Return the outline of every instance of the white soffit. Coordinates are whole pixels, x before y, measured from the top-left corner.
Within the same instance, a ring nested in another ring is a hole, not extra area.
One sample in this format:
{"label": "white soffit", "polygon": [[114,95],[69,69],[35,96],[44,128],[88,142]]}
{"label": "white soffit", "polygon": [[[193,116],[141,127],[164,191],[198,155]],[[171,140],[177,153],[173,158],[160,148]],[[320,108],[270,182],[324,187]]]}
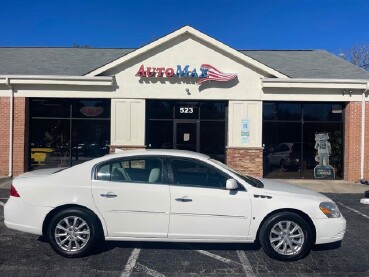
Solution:
{"label": "white soffit", "polygon": [[158,46],[178,37],[187,33],[230,54],[240,60],[266,73],[279,78],[287,78],[289,77],[257,61],[224,44],[217,40],[208,36],[193,28],[189,26],[185,26],[180,29],[165,36],[142,47],[128,54],[89,73],[84,76],[94,76],[98,75],[138,56]]}
{"label": "white soffit", "polygon": [[42,75],[38,76],[34,75],[0,75],[0,84],[7,85],[65,85],[88,86],[113,86],[113,78],[109,76],[85,77],[87,76],[50,76]]}
{"label": "white soffit", "polygon": [[356,79],[358,80],[350,79],[299,79],[279,78],[281,79],[275,78],[262,78],[262,87],[265,88],[313,88],[336,89],[367,89],[368,80]]}

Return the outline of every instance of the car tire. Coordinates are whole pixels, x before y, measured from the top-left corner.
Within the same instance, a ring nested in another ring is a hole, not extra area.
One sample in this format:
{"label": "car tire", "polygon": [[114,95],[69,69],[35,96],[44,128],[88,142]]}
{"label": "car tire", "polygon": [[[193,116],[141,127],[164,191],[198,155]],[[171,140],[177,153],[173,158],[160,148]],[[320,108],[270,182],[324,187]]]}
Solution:
{"label": "car tire", "polygon": [[271,258],[283,261],[295,261],[305,257],[311,250],[313,243],[313,237],[311,228],[307,222],[303,218],[296,214],[291,212],[281,212],[268,217],[263,224],[260,230],[259,239],[265,253]]}
{"label": "car tire", "polygon": [[53,250],[62,256],[70,258],[75,258],[85,256],[97,245],[101,237],[101,233],[97,223],[96,216],[87,210],[83,209],[74,208],[60,211],[51,219],[47,229],[47,238]]}

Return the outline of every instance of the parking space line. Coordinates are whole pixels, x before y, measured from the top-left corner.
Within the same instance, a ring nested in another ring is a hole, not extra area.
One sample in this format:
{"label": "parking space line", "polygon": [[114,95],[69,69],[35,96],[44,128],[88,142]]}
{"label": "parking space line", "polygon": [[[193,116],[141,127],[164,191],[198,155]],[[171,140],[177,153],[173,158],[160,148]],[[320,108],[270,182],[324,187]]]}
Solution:
{"label": "parking space line", "polygon": [[132,251],[131,255],[128,260],[124,270],[121,274],[120,276],[123,277],[129,277],[131,274],[136,264],[138,257],[140,253],[141,249],[137,248],[136,248]]}
{"label": "parking space line", "polygon": [[242,266],[244,271],[245,275],[249,277],[254,277],[255,275],[253,271],[252,267],[244,251],[240,250],[237,250],[237,253]]}
{"label": "parking space line", "polygon": [[238,263],[226,258],[220,256],[207,251],[201,250],[193,250],[204,255],[208,256],[212,258],[223,262],[229,264],[238,264]]}
{"label": "parking space line", "polygon": [[369,216],[366,215],[357,210],[345,205],[344,204],[340,202],[335,202],[338,204],[346,208],[347,209],[348,209],[368,219],[369,219]]}
{"label": "parking space line", "polygon": [[136,263],[136,268],[141,271],[147,274],[148,275],[155,277],[164,277],[166,276],[162,274],[141,264],[140,263]]}

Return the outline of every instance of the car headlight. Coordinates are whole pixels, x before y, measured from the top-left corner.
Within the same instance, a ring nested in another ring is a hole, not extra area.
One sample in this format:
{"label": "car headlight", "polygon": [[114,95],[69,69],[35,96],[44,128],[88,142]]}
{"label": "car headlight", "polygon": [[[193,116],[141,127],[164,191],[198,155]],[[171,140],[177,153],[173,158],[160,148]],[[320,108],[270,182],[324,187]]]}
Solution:
{"label": "car headlight", "polygon": [[319,206],[320,210],[329,218],[337,218],[341,216],[341,214],[337,205],[333,202],[321,202]]}

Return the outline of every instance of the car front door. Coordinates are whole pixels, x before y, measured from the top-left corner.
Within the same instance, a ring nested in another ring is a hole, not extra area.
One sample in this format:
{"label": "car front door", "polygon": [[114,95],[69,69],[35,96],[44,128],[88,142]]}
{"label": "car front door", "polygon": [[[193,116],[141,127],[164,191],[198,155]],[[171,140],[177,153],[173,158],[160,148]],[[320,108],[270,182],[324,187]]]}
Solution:
{"label": "car front door", "polygon": [[226,180],[229,178],[227,174],[206,163],[190,159],[172,158],[169,164],[171,178],[173,183],[170,187],[171,201],[170,223],[169,228],[168,238],[173,239],[193,239],[221,241],[226,241],[245,240],[248,234],[249,230],[251,215],[251,205],[249,196],[247,191],[241,188],[237,190],[226,190]]}
{"label": "car front door", "polygon": [[109,237],[167,237],[168,232],[170,203],[169,186],[163,182],[163,163],[161,159],[156,157],[136,157],[132,158],[123,158],[110,161],[97,166],[94,180],[92,182],[92,192],[94,201],[97,208],[104,218],[107,228]]}

